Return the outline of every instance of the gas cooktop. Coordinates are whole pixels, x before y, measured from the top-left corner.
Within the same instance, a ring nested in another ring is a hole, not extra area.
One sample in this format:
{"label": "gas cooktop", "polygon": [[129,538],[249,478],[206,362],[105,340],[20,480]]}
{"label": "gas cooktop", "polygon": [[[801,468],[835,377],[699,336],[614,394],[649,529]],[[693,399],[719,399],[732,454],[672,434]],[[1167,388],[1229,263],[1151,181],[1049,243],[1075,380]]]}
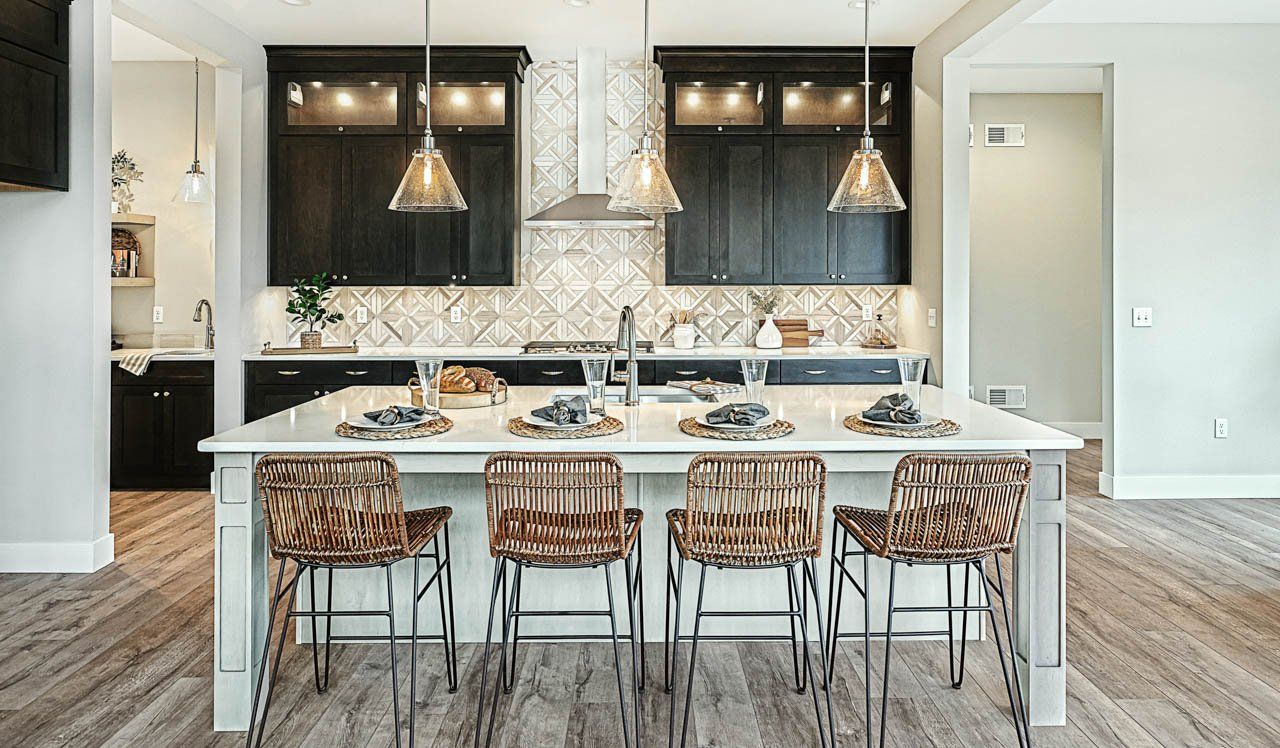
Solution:
{"label": "gas cooktop", "polygon": [[[522,354],[575,353],[609,353],[617,349],[614,341],[533,341],[522,345]],[[636,348],[638,352],[651,353],[654,349],[654,343],[650,341],[637,341]]]}

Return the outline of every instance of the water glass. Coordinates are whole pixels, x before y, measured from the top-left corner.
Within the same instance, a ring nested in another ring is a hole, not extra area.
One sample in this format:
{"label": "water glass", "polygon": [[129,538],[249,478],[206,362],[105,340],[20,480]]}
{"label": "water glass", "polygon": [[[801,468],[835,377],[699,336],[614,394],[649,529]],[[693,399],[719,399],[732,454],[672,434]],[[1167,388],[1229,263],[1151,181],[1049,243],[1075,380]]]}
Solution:
{"label": "water glass", "polygon": [[762,404],[768,363],[768,359],[745,359],[741,361],[741,366],[745,389],[745,402]]}
{"label": "water glass", "polygon": [[928,358],[923,356],[903,356],[898,358],[898,363],[904,394],[909,397],[917,411],[922,409],[921,399],[922,389]]}
{"label": "water glass", "polygon": [[439,413],[440,374],[443,368],[443,358],[415,360],[415,364],[419,380],[423,393],[423,409],[429,413]]}
{"label": "water glass", "polygon": [[610,368],[610,359],[604,358],[588,358],[581,361],[587,389],[588,410],[591,414],[605,415],[605,389]]}

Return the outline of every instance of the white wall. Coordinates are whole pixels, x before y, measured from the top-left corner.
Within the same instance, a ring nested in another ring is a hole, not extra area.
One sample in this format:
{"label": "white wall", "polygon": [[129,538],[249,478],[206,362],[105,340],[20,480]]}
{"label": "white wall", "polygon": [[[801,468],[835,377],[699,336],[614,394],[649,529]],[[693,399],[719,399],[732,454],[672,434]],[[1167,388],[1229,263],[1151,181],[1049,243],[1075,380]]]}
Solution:
{"label": "white wall", "polygon": [[[157,340],[159,345],[202,345],[204,324],[192,320],[195,305],[202,297],[218,303],[214,296],[214,206],[174,203],[172,199],[193,157],[194,71],[192,62],[115,62],[112,66],[112,148],[127,150],[144,172],[143,181],[134,188],[133,212],[156,216],[154,269],[156,280],[153,295],[129,289],[114,290],[117,309],[126,304],[149,306],[141,312],[147,328],[157,336],[183,336],[184,342]],[[200,153],[202,166],[216,179],[215,84],[213,67],[201,62]],[[151,303],[165,308],[164,323],[149,325]]]}
{"label": "white wall", "polygon": [[[1017,414],[1091,436],[1102,431],[1102,312],[1102,96],[1098,94],[976,94],[971,97],[971,118],[975,128],[975,146],[970,152],[970,382],[979,401],[985,399],[986,385],[1022,384],[1028,387],[1028,407]],[[1023,123],[1028,134],[1025,147],[984,147],[985,124]]]}
{"label": "white wall", "polygon": [[[1280,64],[1280,26],[1028,25],[1009,33],[974,58],[983,63],[1110,63],[1114,139],[1112,236],[1113,323],[1112,327],[1114,452],[1102,486],[1117,498],[1245,496],[1280,497],[1280,391],[1269,380],[1280,365],[1280,304],[1276,301],[1280,262],[1280,212],[1275,207],[1280,188],[1280,79],[1273,72]],[[1153,328],[1130,328],[1130,307],[1154,307]],[[1230,439],[1213,439],[1213,417],[1230,417]]]}

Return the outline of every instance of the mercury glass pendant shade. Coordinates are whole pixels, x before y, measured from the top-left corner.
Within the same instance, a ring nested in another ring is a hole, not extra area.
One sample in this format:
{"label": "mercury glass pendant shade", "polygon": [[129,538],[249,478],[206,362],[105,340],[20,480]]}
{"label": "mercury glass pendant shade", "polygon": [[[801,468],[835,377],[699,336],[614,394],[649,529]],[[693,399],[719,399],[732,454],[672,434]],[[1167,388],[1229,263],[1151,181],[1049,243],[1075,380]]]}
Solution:
{"label": "mercury glass pendant shade", "polygon": [[419,148],[414,151],[412,160],[389,206],[391,210],[410,212],[446,212],[467,210],[467,205],[446,165],[441,150],[434,148]]}
{"label": "mercury glass pendant shade", "polygon": [[213,192],[211,182],[207,174],[202,171],[199,161],[194,161],[190,168],[186,173],[173,199],[175,203],[207,204],[213,200]]}
{"label": "mercury glass pendant shade", "polygon": [[609,209],[614,211],[646,214],[680,212],[683,207],[656,149],[641,147],[633,151],[625,165],[616,190],[608,205]]}
{"label": "mercury glass pendant shade", "polygon": [[881,151],[874,149],[869,142],[864,141],[864,148],[855,152],[828,206],[828,211],[844,213],[882,213],[906,210],[905,203],[883,161]]}

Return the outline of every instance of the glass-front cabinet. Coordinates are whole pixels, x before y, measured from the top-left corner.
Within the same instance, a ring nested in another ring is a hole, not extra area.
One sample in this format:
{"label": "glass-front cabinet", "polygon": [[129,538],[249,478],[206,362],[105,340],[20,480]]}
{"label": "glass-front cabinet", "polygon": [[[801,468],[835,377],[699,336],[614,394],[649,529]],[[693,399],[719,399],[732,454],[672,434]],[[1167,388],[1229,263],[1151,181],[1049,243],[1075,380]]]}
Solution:
{"label": "glass-front cabinet", "polygon": [[895,131],[899,128],[895,95],[902,95],[902,82],[893,74],[877,74],[873,71],[871,85],[865,86],[860,75],[814,73],[776,76],[777,131],[797,134],[858,133],[863,128],[865,117],[865,93],[870,92],[870,122],[873,133]]}
{"label": "glass-front cabinet", "polygon": [[276,76],[273,106],[278,114],[275,118],[280,132],[298,134],[385,134],[404,133],[407,124],[405,98],[406,76],[402,73],[293,73]]}
{"label": "glass-front cabinet", "polygon": [[[458,134],[505,134],[514,132],[517,112],[514,81],[511,77],[491,74],[448,73],[433,76],[430,97],[431,123],[435,135]],[[419,135],[425,130],[427,94],[423,75],[410,75],[413,103],[410,130]]]}
{"label": "glass-front cabinet", "polygon": [[671,133],[767,133],[772,127],[772,75],[726,75],[674,74],[666,76],[668,91],[667,131]]}

